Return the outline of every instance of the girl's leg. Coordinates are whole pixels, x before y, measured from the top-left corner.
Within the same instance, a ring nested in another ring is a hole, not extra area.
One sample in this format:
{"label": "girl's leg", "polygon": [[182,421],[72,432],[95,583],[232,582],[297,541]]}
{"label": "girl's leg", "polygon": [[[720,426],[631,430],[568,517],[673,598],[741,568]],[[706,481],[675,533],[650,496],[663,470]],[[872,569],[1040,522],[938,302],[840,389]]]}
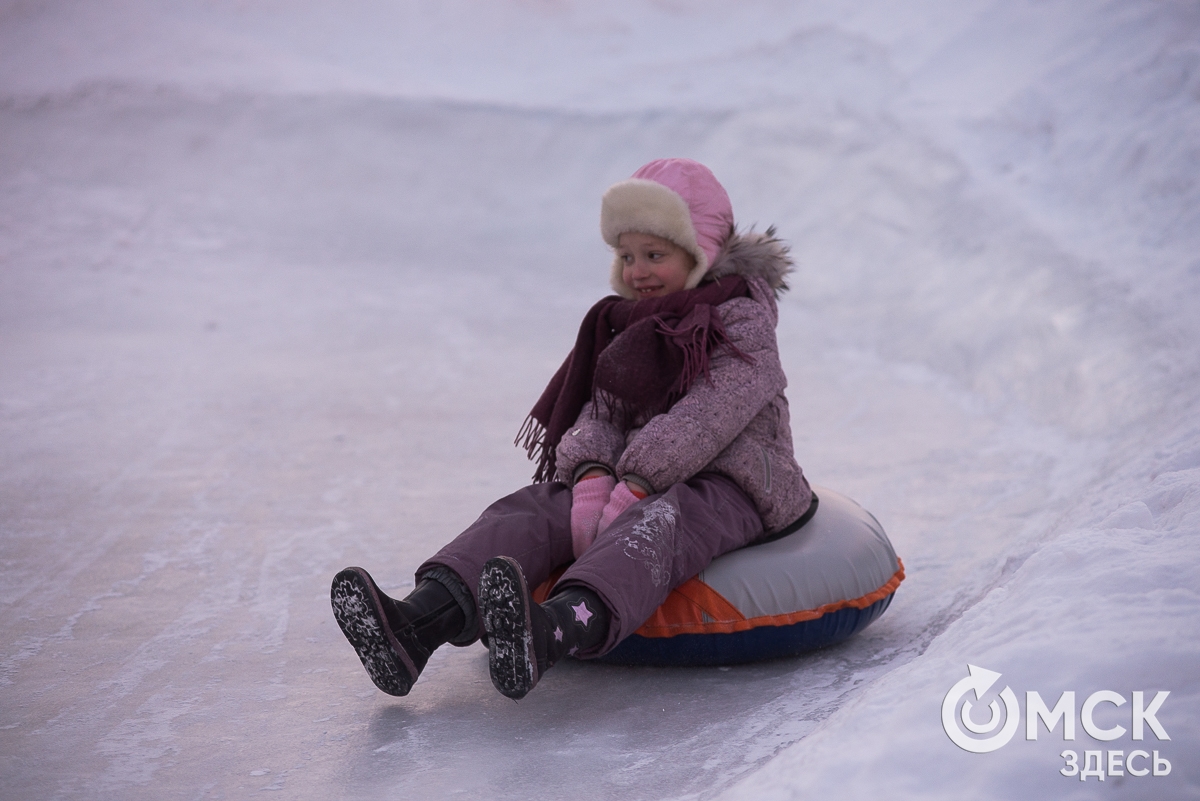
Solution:
{"label": "girl's leg", "polygon": [[763,535],[762,522],[751,500],[732,480],[715,473],[703,473],[658,495],[652,495],[627,509],[560,578],[554,592],[573,587],[586,587],[598,594],[612,614],[608,634],[601,647],[580,651],[580,657],[597,656],[607,652],[639,628],[666,599],[671,590],[698,574],[715,558],[752,542]]}
{"label": "girl's leg", "polygon": [[562,576],[547,603],[533,603],[530,589],[544,579],[526,576],[517,561],[501,556],[487,561],[478,591],[481,613],[489,640],[489,664],[493,684],[506,696],[519,699],[531,690],[550,667],[564,655],[595,656],[606,652],[634,631],[656,610],[672,589],[697,574],[716,557],[762,536],[761,520],[752,502],[733,481],[715,474],[705,474],[638,502],[615,520]]}
{"label": "girl's leg", "polygon": [[465,531],[416,571],[416,588],[402,602],[386,596],[362,567],[348,567],[335,577],[330,594],[336,620],[377,687],[393,695],[407,695],[434,650],[445,643],[467,645],[480,638],[481,628],[478,615],[479,575],[486,561],[496,554],[511,555],[529,576],[543,583],[555,568],[571,560],[571,491],[560,484],[547,483],[527,487],[495,502]]}
{"label": "girl's leg", "polygon": [[488,638],[490,674],[493,684],[502,694],[514,699],[521,699],[534,687],[545,672],[564,656],[599,647],[605,642],[609,627],[609,611],[597,594],[587,587],[575,586],[559,590],[543,604],[535,603],[521,566],[513,558],[498,556],[487,561],[479,583],[480,613]]}
{"label": "girl's leg", "polygon": [[493,504],[470,527],[417,570],[417,588],[401,602],[384,595],[367,572],[359,567],[343,570],[335,577],[330,594],[335,617],[376,685],[387,694],[407,695],[434,649],[447,642],[464,646],[478,639],[482,631],[477,610],[479,576],[486,560],[498,554],[512,555],[539,583],[572,557],[570,527],[571,490],[556,483],[529,486]]}
{"label": "girl's leg", "polygon": [[476,612],[479,595],[479,581],[484,565],[490,558],[503,555],[515,560],[534,587],[540,584],[555,570],[573,559],[570,523],[572,496],[570,487],[552,482],[528,486],[494,503],[466,530],[417,569],[417,579],[431,578],[446,584],[460,602],[465,601],[466,624],[461,635],[450,640],[454,645],[469,645],[483,634],[482,624]]}
{"label": "girl's leg", "polygon": [[414,591],[401,601],[390,598],[380,590],[370,575],[363,568],[349,567],[335,575],[331,590],[331,601],[335,618],[358,655],[369,675],[379,689],[392,695],[403,696],[408,693],[426,664],[432,651],[460,633],[465,623],[463,608],[443,584],[430,579],[420,581]]}

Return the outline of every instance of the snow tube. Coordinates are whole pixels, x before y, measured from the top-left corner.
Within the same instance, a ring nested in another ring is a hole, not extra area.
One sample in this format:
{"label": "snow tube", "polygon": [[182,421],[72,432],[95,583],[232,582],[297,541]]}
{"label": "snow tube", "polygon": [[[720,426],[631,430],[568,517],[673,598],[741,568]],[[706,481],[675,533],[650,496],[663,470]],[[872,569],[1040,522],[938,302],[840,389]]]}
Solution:
{"label": "snow tube", "polygon": [[903,567],[878,521],[855,502],[827,488],[817,487],[818,504],[810,519],[801,521],[776,537],[720,556],[705,570],[676,589],[641,628],[598,661],[628,665],[697,666],[729,665],[792,656],[844,640],[865,628],[885,611],[904,576]]}

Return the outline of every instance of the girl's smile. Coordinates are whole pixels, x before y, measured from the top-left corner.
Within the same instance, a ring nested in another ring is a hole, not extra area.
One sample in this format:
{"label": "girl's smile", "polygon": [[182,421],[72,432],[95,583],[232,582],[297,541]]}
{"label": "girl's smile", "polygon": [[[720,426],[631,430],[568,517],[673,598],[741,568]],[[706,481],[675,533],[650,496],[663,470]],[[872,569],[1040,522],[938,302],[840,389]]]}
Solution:
{"label": "girl's smile", "polygon": [[682,290],[695,263],[694,257],[687,251],[669,240],[649,234],[637,232],[629,232],[619,235],[617,252],[622,264],[622,281],[638,294],[639,299],[664,296]]}

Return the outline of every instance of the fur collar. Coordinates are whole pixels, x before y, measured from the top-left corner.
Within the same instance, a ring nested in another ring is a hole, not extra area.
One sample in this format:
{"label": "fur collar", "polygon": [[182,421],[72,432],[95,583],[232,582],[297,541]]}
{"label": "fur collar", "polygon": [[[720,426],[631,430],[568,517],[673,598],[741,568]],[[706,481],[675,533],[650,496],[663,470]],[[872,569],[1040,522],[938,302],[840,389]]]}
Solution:
{"label": "fur collar", "polygon": [[724,244],[706,275],[705,280],[715,280],[727,275],[738,274],[748,277],[758,276],[765,280],[774,293],[777,299],[790,288],[785,279],[794,270],[793,262],[789,255],[789,246],[775,235],[777,230],[771,225],[762,234],[751,229],[733,232]]}

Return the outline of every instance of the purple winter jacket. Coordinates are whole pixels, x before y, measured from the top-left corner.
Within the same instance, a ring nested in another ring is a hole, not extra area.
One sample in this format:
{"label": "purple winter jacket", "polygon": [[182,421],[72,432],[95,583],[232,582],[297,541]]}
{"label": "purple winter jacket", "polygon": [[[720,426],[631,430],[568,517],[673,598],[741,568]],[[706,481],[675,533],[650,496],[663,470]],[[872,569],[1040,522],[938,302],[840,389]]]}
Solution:
{"label": "purple winter jacket", "polygon": [[733,479],[754,502],[767,532],[780,530],[801,516],[811,504],[812,493],[794,457],[788,406],[784,393],[786,379],[780,363],[775,331],[778,319],[776,296],[787,289],[785,279],[792,266],[785,245],[768,232],[732,235],[708,272],[713,279],[735,273],[746,277],[752,297],[731,299],[717,307],[730,341],[754,360],[750,364],[724,347],[710,355],[710,379],[698,378],[686,395],[664,413],[645,420],[627,420],[595,414],[590,401],[557,446],[556,480],[570,485],[587,468],[598,465],[658,493],[703,471],[717,472]]}

